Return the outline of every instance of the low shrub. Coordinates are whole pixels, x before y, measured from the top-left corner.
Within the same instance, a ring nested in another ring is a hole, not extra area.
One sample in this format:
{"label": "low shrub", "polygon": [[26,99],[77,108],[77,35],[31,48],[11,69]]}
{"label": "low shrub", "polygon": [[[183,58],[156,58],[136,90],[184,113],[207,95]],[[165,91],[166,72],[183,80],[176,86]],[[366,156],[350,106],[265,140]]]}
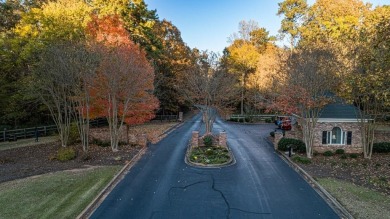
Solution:
{"label": "low shrub", "polygon": [[270,135],[271,137],[275,137],[275,132],[273,131],[269,133],[271,134]]}
{"label": "low shrub", "polygon": [[345,150],[343,149],[337,149],[335,152],[335,154],[345,154]]}
{"label": "low shrub", "polygon": [[325,151],[323,154],[323,156],[332,156],[335,154],[331,151]]}
{"label": "low shrub", "polygon": [[73,145],[79,142],[80,142],[80,135],[78,131],[78,127],[77,127],[76,123],[71,123],[69,132],[68,143],[69,145]]}
{"label": "low shrub", "polygon": [[298,156],[295,156],[291,159],[294,159],[292,160],[298,163],[306,164],[310,164],[311,162],[311,160],[309,158],[305,157]]}
{"label": "low shrub", "polygon": [[74,160],[72,159],[76,158],[76,151],[72,148],[68,147],[66,148],[60,148],[57,153],[56,159],[60,161],[65,161]]}
{"label": "low shrub", "polygon": [[270,118],[266,118],[265,121],[267,123],[272,123],[272,120]]}
{"label": "low shrub", "polygon": [[358,154],[350,154],[350,156],[349,154],[350,158],[358,158]]}
{"label": "low shrub", "polygon": [[284,151],[288,150],[288,147],[294,147],[292,148],[298,152],[302,153],[306,152],[306,147],[304,142],[300,140],[296,139],[288,138],[283,138],[279,141],[278,146],[278,150]]}
{"label": "low shrub", "polygon": [[236,122],[238,122],[238,118],[230,118],[229,121]]}
{"label": "low shrub", "polygon": [[213,137],[210,135],[208,135],[203,138],[203,142],[206,147],[211,147],[213,142]]}
{"label": "low shrub", "polygon": [[349,157],[345,154],[343,154],[339,157],[342,159],[347,159]]}
{"label": "low shrub", "polygon": [[229,121],[236,122],[245,123],[243,122],[248,122],[249,120],[249,118],[245,118],[241,117],[242,118],[230,118]]}
{"label": "low shrub", "polygon": [[373,152],[378,153],[390,153],[390,142],[381,142],[379,143],[374,143],[373,146]]}
{"label": "low shrub", "polygon": [[214,154],[214,150],[211,150],[210,148],[206,150],[205,153],[206,155],[210,156]]}
{"label": "low shrub", "polygon": [[318,156],[319,154],[319,152],[318,151],[314,151],[313,154],[313,156]]}

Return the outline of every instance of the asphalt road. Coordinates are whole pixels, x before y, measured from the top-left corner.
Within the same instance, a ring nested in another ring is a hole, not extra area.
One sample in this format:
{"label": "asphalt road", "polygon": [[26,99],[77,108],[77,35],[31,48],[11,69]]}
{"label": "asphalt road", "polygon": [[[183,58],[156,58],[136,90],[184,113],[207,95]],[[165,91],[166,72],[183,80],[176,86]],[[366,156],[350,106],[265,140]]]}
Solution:
{"label": "asphalt road", "polygon": [[228,143],[233,152],[237,163],[228,167],[207,169],[188,166],[184,161],[185,153],[193,130],[201,130],[200,116],[197,115],[170,134],[156,145],[151,145],[144,157],[138,162],[108,196],[94,213],[91,218],[189,218],[277,218],[340,218],[298,173],[292,169],[275,153],[273,148],[265,139],[275,127],[273,124],[267,125],[253,125],[226,123],[218,120],[214,127],[215,131],[225,130],[228,135]]}

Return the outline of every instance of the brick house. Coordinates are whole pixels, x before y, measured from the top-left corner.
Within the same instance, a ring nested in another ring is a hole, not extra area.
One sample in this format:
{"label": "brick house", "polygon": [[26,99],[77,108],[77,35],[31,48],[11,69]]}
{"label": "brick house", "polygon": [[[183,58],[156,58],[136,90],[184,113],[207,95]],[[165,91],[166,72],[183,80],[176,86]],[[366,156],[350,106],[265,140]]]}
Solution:
{"label": "brick house", "polygon": [[[321,153],[328,151],[334,151],[338,149],[344,149],[346,153],[362,153],[363,151],[361,130],[360,129],[360,120],[358,108],[350,104],[345,104],[340,101],[326,105],[322,110],[320,114],[316,125],[314,138],[313,151]],[[302,139],[302,133],[297,124],[294,124],[292,130],[285,132],[285,137],[288,138]],[[282,136],[278,136],[275,142],[275,147]]]}
{"label": "brick house", "polygon": [[338,102],[326,105],[322,110],[318,119],[315,130],[315,138],[313,146],[313,150],[321,153],[322,152],[330,150],[333,151],[337,149],[344,149],[346,153],[363,153],[362,136],[359,123],[360,122],[359,115],[359,109],[352,105]]}

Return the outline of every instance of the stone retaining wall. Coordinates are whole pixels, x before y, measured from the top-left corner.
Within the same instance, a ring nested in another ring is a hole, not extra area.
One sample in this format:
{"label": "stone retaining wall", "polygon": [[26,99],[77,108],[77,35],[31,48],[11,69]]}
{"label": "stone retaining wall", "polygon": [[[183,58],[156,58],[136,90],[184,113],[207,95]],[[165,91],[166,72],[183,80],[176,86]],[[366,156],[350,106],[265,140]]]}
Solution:
{"label": "stone retaining wall", "polygon": [[[219,135],[215,136],[213,134],[213,145],[219,145],[217,146],[227,147],[227,136],[226,132],[221,132]],[[191,145],[193,147],[200,147],[204,146],[203,138],[206,136],[203,136],[199,137],[199,133],[198,131],[194,131],[192,132]]]}

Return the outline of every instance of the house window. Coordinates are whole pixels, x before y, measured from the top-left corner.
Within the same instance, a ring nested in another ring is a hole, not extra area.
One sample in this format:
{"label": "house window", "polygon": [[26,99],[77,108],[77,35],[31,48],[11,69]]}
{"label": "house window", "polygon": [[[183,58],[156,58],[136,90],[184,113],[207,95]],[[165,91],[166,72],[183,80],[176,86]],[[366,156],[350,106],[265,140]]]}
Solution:
{"label": "house window", "polygon": [[331,131],[323,131],[322,136],[322,144],[341,145],[346,145],[344,144],[351,145],[352,141],[352,133],[351,131],[345,132],[341,130],[342,129],[338,127],[334,127]]}

